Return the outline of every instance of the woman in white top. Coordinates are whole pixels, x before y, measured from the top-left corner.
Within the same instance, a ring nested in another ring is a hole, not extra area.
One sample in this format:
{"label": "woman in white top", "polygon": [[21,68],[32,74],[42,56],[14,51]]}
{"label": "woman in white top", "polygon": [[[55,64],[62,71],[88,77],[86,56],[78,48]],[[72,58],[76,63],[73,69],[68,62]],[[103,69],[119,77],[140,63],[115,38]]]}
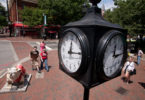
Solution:
{"label": "woman in white top", "polygon": [[141,56],[143,55],[143,51],[139,48],[138,48],[137,61],[138,66],[140,64]]}
{"label": "woman in white top", "polygon": [[122,74],[124,78],[124,81],[128,82],[126,83],[128,84],[130,80],[130,76],[131,72],[133,72],[135,69],[135,65],[134,60],[132,56],[130,56],[129,59],[125,64],[122,70]]}

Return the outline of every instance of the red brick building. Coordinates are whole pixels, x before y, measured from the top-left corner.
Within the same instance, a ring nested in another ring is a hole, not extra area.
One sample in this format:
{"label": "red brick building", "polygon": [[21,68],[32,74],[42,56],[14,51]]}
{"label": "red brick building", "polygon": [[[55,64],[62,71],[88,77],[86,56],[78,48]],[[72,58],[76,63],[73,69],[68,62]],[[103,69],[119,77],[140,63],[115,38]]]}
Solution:
{"label": "red brick building", "polygon": [[13,22],[17,22],[15,21],[19,22],[23,21],[21,20],[19,11],[23,9],[24,9],[25,6],[30,7],[37,7],[37,0],[10,0],[8,1],[9,13],[10,21]]}

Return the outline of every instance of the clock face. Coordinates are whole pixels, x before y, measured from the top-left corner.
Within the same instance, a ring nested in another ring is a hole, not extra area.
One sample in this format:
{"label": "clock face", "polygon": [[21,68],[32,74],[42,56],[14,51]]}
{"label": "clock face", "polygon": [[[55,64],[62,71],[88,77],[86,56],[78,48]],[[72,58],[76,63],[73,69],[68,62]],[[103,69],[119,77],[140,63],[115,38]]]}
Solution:
{"label": "clock face", "polygon": [[116,36],[112,37],[108,44],[104,53],[103,66],[103,68],[105,75],[109,77],[116,73],[116,72],[122,65],[121,66],[123,59],[124,46],[123,41],[121,35],[114,35]]}
{"label": "clock face", "polygon": [[77,72],[81,64],[82,60],[82,50],[80,42],[77,36],[72,32],[67,32],[65,36],[63,37],[60,48],[60,54],[62,62],[65,68],[66,69],[71,73]]}

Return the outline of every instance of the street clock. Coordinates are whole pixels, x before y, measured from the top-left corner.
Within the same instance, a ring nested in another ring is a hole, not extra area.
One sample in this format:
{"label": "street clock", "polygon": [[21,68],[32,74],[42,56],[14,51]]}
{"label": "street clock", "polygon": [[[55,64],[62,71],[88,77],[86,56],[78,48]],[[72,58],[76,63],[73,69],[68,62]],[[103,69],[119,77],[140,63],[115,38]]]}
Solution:
{"label": "street clock", "polygon": [[104,19],[101,15],[101,10],[97,7],[97,3],[101,1],[102,0],[90,0],[90,2],[94,5],[90,8],[88,8],[86,15],[81,19],[75,22],[71,22],[62,27],[60,34],[60,38],[58,46],[59,66],[60,69],[65,73],[79,82],[85,87],[90,88],[97,85],[116,77],[120,74],[121,70],[126,59],[127,55],[126,48],[127,50],[126,42],[126,38],[127,32],[117,24],[113,24],[105,20]]}
{"label": "street clock", "polygon": [[126,46],[125,41],[126,41],[124,36],[122,35],[124,34],[120,32],[115,30],[111,30],[111,31],[106,32],[102,37],[99,42],[98,45],[97,52],[96,50],[97,55],[96,53],[96,58],[99,63],[97,63],[99,67],[99,75],[103,76],[100,78],[104,78],[108,80],[115,77],[120,71],[123,65],[125,56],[126,56]]}
{"label": "street clock", "polygon": [[60,62],[62,66],[62,69],[67,73],[73,76],[79,75],[85,71],[86,71],[87,67],[88,60],[89,54],[89,48],[88,41],[86,36],[80,29],[76,28],[71,28],[69,29],[68,29],[63,32],[63,36],[60,40],[59,45],[59,52]]}

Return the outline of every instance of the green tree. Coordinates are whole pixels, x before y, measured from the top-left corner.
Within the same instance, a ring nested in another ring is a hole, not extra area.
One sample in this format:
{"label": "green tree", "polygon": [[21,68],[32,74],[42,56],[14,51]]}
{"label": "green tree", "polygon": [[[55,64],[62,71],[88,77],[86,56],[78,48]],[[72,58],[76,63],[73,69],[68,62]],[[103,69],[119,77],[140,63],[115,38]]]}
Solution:
{"label": "green tree", "polygon": [[42,23],[42,19],[43,21],[42,15],[44,11],[37,8],[24,7],[24,9],[19,13],[21,13],[21,17],[24,23],[25,24],[30,26],[31,27],[37,25],[41,25]]}
{"label": "green tree", "polygon": [[83,2],[84,4],[86,0],[38,0],[38,8],[23,7],[25,8],[21,11],[20,12],[22,16],[21,16],[24,23],[25,24],[30,25],[28,26],[33,26],[43,24],[43,12],[46,16],[47,14],[47,23],[50,24],[58,24],[63,25],[71,21],[75,21],[81,18],[83,14],[82,12],[82,8]]}
{"label": "green tree", "polygon": [[131,35],[136,35],[145,33],[145,7],[144,3],[145,5],[145,0],[114,0],[115,4],[117,7],[118,8],[114,8],[111,12],[111,10],[106,11],[105,15],[105,19],[106,19],[114,23],[120,24],[123,27],[127,29],[128,29],[128,33]]}
{"label": "green tree", "polygon": [[1,5],[1,2],[0,4],[0,27],[6,26],[7,25],[6,14],[5,8]]}
{"label": "green tree", "polygon": [[80,19],[82,16],[82,7],[83,3],[87,0],[38,0],[38,2],[40,9],[46,10],[48,12],[47,15],[53,18],[52,22],[55,24],[59,24],[63,25],[71,21],[74,21]]}

